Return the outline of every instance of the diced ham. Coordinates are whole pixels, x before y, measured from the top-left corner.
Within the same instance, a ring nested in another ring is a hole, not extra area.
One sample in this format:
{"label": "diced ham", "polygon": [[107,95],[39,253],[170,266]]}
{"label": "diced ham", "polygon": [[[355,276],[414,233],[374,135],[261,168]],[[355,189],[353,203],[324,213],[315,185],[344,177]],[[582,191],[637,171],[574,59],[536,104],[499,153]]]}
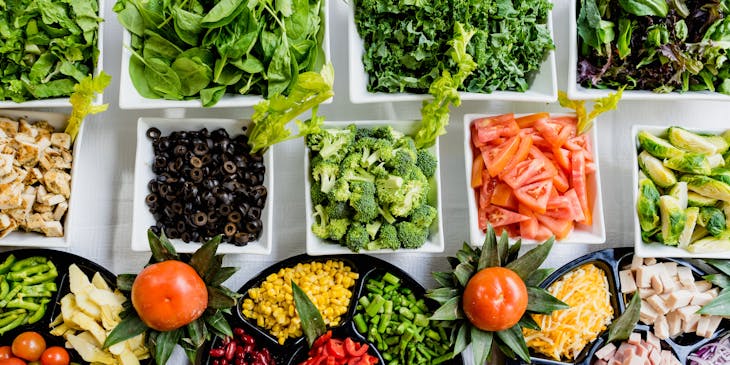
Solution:
{"label": "diced ham", "polygon": [[605,360],[607,361],[612,358],[613,358],[617,348],[616,347],[613,343],[608,343],[595,352],[595,356],[599,359]]}
{"label": "diced ham", "polygon": [[661,361],[662,359],[661,354],[661,350],[657,348],[653,348],[651,352],[650,351],[649,360],[651,365],[661,365]]}
{"label": "diced ham", "polygon": [[669,293],[666,302],[667,307],[671,310],[686,306],[692,301],[693,295],[691,291],[682,289],[680,290],[675,290]]}
{"label": "diced ham", "polygon": [[662,358],[661,363],[664,365],[671,365],[672,360],[674,357],[674,356],[671,351],[667,350],[662,350],[661,355]]}
{"label": "diced ham", "polygon": [[689,267],[681,266],[677,268],[677,273],[680,283],[684,286],[688,286],[692,284],[694,284],[694,277],[692,273],[692,271]]}
{"label": "diced ham", "polygon": [[633,332],[627,341],[629,344],[638,345],[640,344],[642,340],[641,338],[641,334],[636,332]]}
{"label": "diced ham", "polygon": [[660,339],[664,340],[669,338],[669,332],[668,323],[666,317],[662,315],[657,317],[654,323],[654,334]]}
{"label": "diced ham", "polygon": [[652,332],[647,332],[646,335],[647,338],[646,341],[649,345],[655,349],[660,350],[661,348],[660,339],[655,336]]}
{"label": "diced ham", "polygon": [[619,273],[621,293],[631,293],[635,292],[637,288],[632,271],[630,270],[621,270]]}
{"label": "diced ham", "polygon": [[599,359],[598,361],[597,359],[597,361],[592,364],[594,365],[608,365],[608,362],[604,360]]}

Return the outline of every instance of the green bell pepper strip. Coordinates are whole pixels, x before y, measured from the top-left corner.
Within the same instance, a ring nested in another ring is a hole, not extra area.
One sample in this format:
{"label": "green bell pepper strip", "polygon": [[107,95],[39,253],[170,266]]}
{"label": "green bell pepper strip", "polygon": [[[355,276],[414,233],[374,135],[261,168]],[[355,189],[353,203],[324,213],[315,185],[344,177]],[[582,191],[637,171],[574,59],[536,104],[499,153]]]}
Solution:
{"label": "green bell pepper strip", "polygon": [[5,274],[10,271],[11,267],[12,267],[16,260],[14,255],[10,254],[0,266],[0,274]]}
{"label": "green bell pepper strip", "polygon": [[38,256],[32,256],[18,261],[13,264],[10,270],[13,272],[16,272],[29,267],[47,263],[48,259],[46,257]]}

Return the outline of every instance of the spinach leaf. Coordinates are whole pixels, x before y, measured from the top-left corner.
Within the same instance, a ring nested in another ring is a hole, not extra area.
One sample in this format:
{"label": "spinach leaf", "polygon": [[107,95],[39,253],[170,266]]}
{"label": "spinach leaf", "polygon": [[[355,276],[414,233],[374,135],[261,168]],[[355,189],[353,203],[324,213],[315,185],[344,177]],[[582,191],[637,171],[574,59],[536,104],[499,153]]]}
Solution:
{"label": "spinach leaf", "polygon": [[666,0],[619,0],[620,6],[628,13],[638,16],[653,16],[666,17],[669,10],[669,7]]}
{"label": "spinach leaf", "polygon": [[203,63],[198,59],[194,59],[184,56],[177,58],[171,65],[172,70],[177,74],[180,81],[180,93],[184,96],[192,96],[197,94],[209,84],[212,76],[212,71],[209,66]]}

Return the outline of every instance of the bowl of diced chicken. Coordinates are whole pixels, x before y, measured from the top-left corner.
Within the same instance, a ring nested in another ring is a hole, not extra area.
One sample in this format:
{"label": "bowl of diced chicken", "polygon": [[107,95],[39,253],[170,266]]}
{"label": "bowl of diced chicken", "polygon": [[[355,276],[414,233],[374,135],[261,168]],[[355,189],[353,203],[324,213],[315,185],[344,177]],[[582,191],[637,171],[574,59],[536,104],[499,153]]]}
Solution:
{"label": "bowl of diced chicken", "polygon": [[5,110],[0,112],[0,246],[68,247],[69,243],[68,230],[70,223],[71,200],[75,173],[77,167],[74,163],[77,155],[81,131],[73,142],[71,136],[63,131],[67,123],[67,114]]}

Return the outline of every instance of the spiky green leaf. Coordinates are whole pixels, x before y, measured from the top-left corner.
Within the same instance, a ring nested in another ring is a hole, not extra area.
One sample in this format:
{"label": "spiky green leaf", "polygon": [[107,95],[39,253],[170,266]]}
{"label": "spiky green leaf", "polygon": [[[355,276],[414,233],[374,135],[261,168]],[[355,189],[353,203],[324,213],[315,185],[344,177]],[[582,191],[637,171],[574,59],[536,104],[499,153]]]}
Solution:
{"label": "spiky green leaf", "polygon": [[304,291],[292,280],[291,282],[293,295],[296,309],[301,321],[303,331],[310,347],[311,347],[315,340],[326,332],[326,326],[322,317],[319,311]]}
{"label": "spiky green leaf", "polygon": [[213,286],[217,286],[222,284],[240,269],[237,267],[221,267],[216,273],[216,274],[211,277],[208,283]]}
{"label": "spiky green leaf", "polygon": [[706,262],[714,267],[718,270],[727,275],[730,275],[730,260],[708,259],[707,258]]}
{"label": "spiky green leaf", "polygon": [[205,322],[215,331],[218,336],[223,337],[229,337],[233,335],[230,325],[221,311],[215,311],[215,313],[205,316]]}
{"label": "spiky green leaf", "polygon": [[136,278],[137,274],[121,274],[117,276],[116,284],[117,288],[121,291],[131,291],[133,283]]}
{"label": "spiky green leaf", "polygon": [[165,234],[164,231],[158,236],[154,234],[150,228],[148,231],[148,239],[150,247],[152,253],[152,257],[155,262],[160,262],[168,260],[178,260],[179,257],[174,247]]}
{"label": "spiky green leaf", "polygon": [[538,331],[540,330],[539,324],[537,323],[529,313],[525,313],[522,317],[518,323],[522,328],[526,328]]}
{"label": "spiky green leaf", "polygon": [[527,311],[536,313],[549,314],[556,310],[560,310],[570,308],[567,304],[554,297],[545,289],[533,287],[527,287],[528,301]]}
{"label": "spiky green leaf", "polygon": [[455,288],[443,287],[435,289],[429,290],[425,296],[439,303],[439,304],[443,304],[449,300],[459,295],[459,290]]}
{"label": "spiky green leaf", "polygon": [[508,261],[509,245],[509,236],[506,230],[503,231],[497,243],[497,245],[500,261],[500,265],[506,265]]}
{"label": "spiky green leaf", "polygon": [[508,251],[507,260],[505,261],[505,265],[517,259],[521,248],[521,243],[522,245],[521,239],[518,239],[513,245],[509,247]]}
{"label": "spiky green leaf", "polygon": [[166,364],[179,340],[182,335],[182,329],[179,328],[174,330],[170,331],[161,332],[157,335],[155,343],[155,353],[154,355],[156,364]]}
{"label": "spiky green leaf", "polygon": [[706,275],[702,277],[704,279],[711,282],[713,284],[722,288],[726,288],[730,287],[730,279],[727,275],[721,274],[709,274],[711,275]]}
{"label": "spiky green leaf", "polygon": [[455,276],[463,288],[466,286],[470,278],[474,275],[475,271],[474,266],[468,263],[461,263],[455,268],[453,272]]}
{"label": "spiky green leaf", "polygon": [[484,243],[481,249],[481,256],[480,254],[477,270],[481,270],[488,267],[497,267],[501,266],[501,262],[499,248],[492,225],[487,225],[486,237]]}
{"label": "spiky green leaf", "polygon": [[454,357],[464,351],[469,344],[470,340],[468,331],[470,326],[467,323],[463,322],[458,325],[458,331],[454,331],[454,333],[457,333],[456,338],[454,345],[453,355]]}
{"label": "spiky green leaf", "polygon": [[445,287],[450,287],[454,285],[454,277],[452,272],[432,272],[432,276],[434,279],[440,286]]}
{"label": "spiky green leaf", "polygon": [[221,239],[221,235],[217,235],[203,244],[201,247],[197,249],[190,260],[189,264],[193,267],[200,276],[205,279],[206,283],[210,281],[209,279],[214,275],[221,266],[222,257],[216,257],[216,252]]}
{"label": "spiky green leaf", "polygon": [[621,341],[627,340],[636,326],[640,318],[641,300],[639,291],[636,291],[623,314],[612,323],[609,328],[608,342]]}
{"label": "spiky green leaf", "polygon": [[485,364],[490,353],[493,341],[493,332],[483,331],[471,325],[471,332],[470,330],[472,349],[475,364]]}
{"label": "spiky green leaf", "polygon": [[697,313],[702,314],[728,316],[730,315],[730,291],[725,289],[714,299],[709,303],[702,307]]}
{"label": "spiky green leaf", "polygon": [[549,276],[554,272],[554,268],[542,268],[536,270],[532,273],[529,276],[525,281],[525,285],[529,287],[531,286],[536,287],[543,283],[545,279]]}
{"label": "spiky green leaf", "polygon": [[199,318],[194,321],[190,323],[186,326],[188,336],[191,342],[194,346],[199,347],[203,345],[205,341],[209,336],[209,334],[203,318]]}
{"label": "spiky green leaf", "polygon": [[432,315],[429,320],[438,320],[451,321],[463,318],[463,314],[459,305],[459,297],[456,297],[449,300],[438,308]]}
{"label": "spiky green leaf", "polygon": [[148,329],[148,327],[140,318],[135,311],[131,310],[122,320],[108,335],[103,345],[105,349],[113,345],[139,335]]}
{"label": "spiky green leaf", "polygon": [[524,361],[530,363],[530,358],[529,353],[520,325],[516,325],[506,330],[496,332],[498,338],[518,356]]}
{"label": "spiky green leaf", "polygon": [[549,254],[554,242],[554,237],[548,238],[548,240],[525,253],[523,256],[508,264],[506,267],[512,270],[525,281],[531,273],[538,269],[545,260]]}
{"label": "spiky green leaf", "polygon": [[207,286],[208,294],[208,308],[220,309],[229,308],[236,304],[236,298],[238,294],[233,292],[226,288],[221,286],[215,287]]}

